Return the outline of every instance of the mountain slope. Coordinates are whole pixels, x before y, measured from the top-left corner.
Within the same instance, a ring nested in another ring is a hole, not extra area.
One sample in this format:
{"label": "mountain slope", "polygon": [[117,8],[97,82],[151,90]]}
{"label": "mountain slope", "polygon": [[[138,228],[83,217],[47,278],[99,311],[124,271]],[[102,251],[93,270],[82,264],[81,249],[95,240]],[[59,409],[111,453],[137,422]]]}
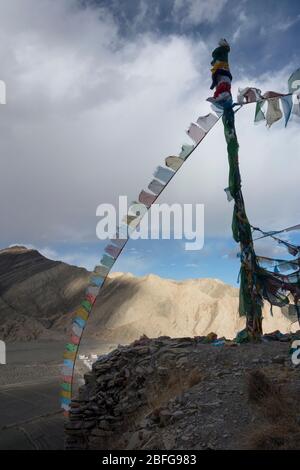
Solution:
{"label": "mountain slope", "polygon": [[[112,273],[100,293],[84,334],[86,338],[93,338],[112,343],[129,343],[144,334],[151,338],[165,335],[176,337],[205,335],[212,331],[221,336],[232,338],[244,327],[245,320],[238,317],[238,289],[228,285],[218,279],[192,279],[177,281],[161,278],[152,274],[142,277],[136,277],[130,274]],[[66,333],[70,326],[74,309],[79,305],[88,284],[89,273],[84,269],[47,259],[35,250],[29,250],[23,247],[14,247],[0,251],[0,339],[11,341],[51,338],[56,339],[66,337]],[[264,313],[265,319],[263,324],[265,333],[277,329],[290,332],[292,320],[275,307],[273,319],[266,304]],[[295,322],[292,331],[299,327]]]}
{"label": "mountain slope", "polygon": [[[151,338],[166,335],[173,337],[188,336],[199,336],[207,334],[212,331],[221,336],[232,338],[244,327],[245,319],[238,316],[238,289],[216,279],[190,279],[182,281],[177,281],[161,278],[152,274],[147,276],[138,278],[129,274],[113,273],[98,298],[84,335],[115,343],[130,342],[144,334]],[[264,331],[269,332],[278,329],[284,332],[297,330],[299,323],[291,324],[295,319],[288,318],[279,308],[274,308],[273,318],[267,304],[264,310]]]}
{"label": "mountain slope", "polygon": [[79,304],[88,282],[89,273],[84,269],[68,265],[64,263],[50,260],[41,255],[38,251],[27,249],[23,247],[14,247],[0,251],[0,338],[6,340],[29,340],[39,338],[46,338],[57,337],[51,329],[58,318],[62,318]]}

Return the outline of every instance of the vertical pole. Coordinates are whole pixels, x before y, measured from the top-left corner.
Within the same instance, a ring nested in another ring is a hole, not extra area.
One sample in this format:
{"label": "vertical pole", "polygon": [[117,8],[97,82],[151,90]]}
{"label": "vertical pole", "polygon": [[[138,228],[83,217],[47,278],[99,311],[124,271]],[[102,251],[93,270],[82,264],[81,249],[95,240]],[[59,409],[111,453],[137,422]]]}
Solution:
{"label": "vertical pole", "polygon": [[246,328],[249,338],[258,339],[262,333],[262,306],[263,304],[259,286],[255,275],[257,264],[253,243],[251,228],[246,213],[241,187],[241,179],[239,167],[238,149],[239,149],[235,126],[235,115],[231,106],[224,108],[223,120],[224,130],[227,146],[229,165],[229,191],[234,201],[234,207],[232,225],[233,238],[240,244],[241,257],[240,280],[239,307],[239,314],[246,317]]}

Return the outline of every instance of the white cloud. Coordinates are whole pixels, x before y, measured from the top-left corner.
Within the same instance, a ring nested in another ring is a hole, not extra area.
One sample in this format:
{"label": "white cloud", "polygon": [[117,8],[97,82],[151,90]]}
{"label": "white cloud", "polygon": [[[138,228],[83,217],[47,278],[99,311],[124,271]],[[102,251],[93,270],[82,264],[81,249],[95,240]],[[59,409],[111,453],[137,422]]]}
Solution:
{"label": "white cloud", "polygon": [[274,25],[274,29],[283,32],[285,32],[300,21],[300,14],[292,18],[286,18],[285,20],[281,20],[281,21]]}
{"label": "white cloud", "polygon": [[9,245],[9,247],[20,246],[25,246],[27,249],[32,250],[36,250],[40,253],[45,257],[52,260],[61,260],[60,256],[59,255],[53,248],[49,247],[39,247],[35,245],[26,243],[18,242]]}
{"label": "white cloud", "polygon": [[227,0],[208,0],[210,1],[202,0],[175,0],[173,8],[173,13],[176,19],[180,19],[184,23],[193,25],[197,25],[203,23],[214,23],[219,17],[223,10],[223,9],[227,2]]}
{"label": "white cloud", "polygon": [[72,265],[85,268],[92,271],[97,264],[99,264],[99,255],[95,254],[88,254],[84,252],[75,251],[71,252],[64,253],[63,251],[59,252],[51,247],[20,242],[15,242],[17,243],[13,243],[8,247],[20,246],[24,246],[30,250],[36,250],[42,255],[50,260],[63,262]]}
{"label": "white cloud", "polygon": [[[136,42],[121,42],[111,18],[92,10],[71,10],[72,0],[61,0],[58,5],[48,0],[41,0],[37,9],[35,0],[11,0],[2,11],[0,25],[3,29],[0,56],[8,88],[8,105],[1,110],[6,118],[1,120],[1,152],[3,156],[1,176],[1,199],[0,208],[4,227],[3,238],[45,239],[76,237],[80,239],[93,234],[96,226],[95,211],[100,202],[112,202],[121,194],[130,194],[133,199],[148,179],[155,165],[170,148],[174,135],[178,134],[178,111],[190,106],[190,96],[185,104],[186,95],[196,88],[200,76],[196,56],[204,57],[207,52],[202,42],[193,48],[191,42],[184,38],[172,37],[161,39],[144,35]],[[183,128],[184,111],[180,117]],[[173,143],[179,145],[178,135]]]}
{"label": "white cloud", "polygon": [[[51,1],[47,0],[9,0],[2,9],[0,20],[0,57],[3,75],[8,87],[8,104],[1,108],[0,133],[0,150],[2,155],[0,208],[3,244],[16,239],[22,239],[40,246],[48,246],[53,240],[82,241],[95,237],[96,207],[102,202],[115,203],[119,195],[127,194],[132,201],[150,181],[155,165],[162,164],[165,156],[178,153],[183,142],[190,142],[184,131],[190,122],[211,109],[205,99],[210,93],[210,52],[203,42],[176,36],[161,38],[154,35],[139,35],[135,42],[121,40],[113,19],[101,10],[87,9],[79,12],[72,0]],[[240,147],[240,161],[246,205],[251,222],[267,230],[296,223],[300,221],[298,169],[299,130],[291,124],[286,130],[277,125],[269,131],[263,126],[253,127],[254,106],[250,105],[236,115]],[[158,201],[167,202],[196,202],[205,204],[205,235],[229,235],[233,206],[227,202],[223,188],[227,187],[228,165],[222,127],[220,122],[180,171]],[[234,93],[242,86],[252,85],[267,89],[283,90],[292,67],[270,77],[266,75],[251,83],[246,78],[233,82]],[[203,13],[203,18],[212,21],[213,17]]]}
{"label": "white cloud", "polygon": [[232,37],[232,43],[236,43],[239,38],[244,34],[249,32],[249,28],[250,29],[257,25],[256,21],[249,17],[244,10],[241,10],[238,14],[237,25],[238,23],[238,25]]}

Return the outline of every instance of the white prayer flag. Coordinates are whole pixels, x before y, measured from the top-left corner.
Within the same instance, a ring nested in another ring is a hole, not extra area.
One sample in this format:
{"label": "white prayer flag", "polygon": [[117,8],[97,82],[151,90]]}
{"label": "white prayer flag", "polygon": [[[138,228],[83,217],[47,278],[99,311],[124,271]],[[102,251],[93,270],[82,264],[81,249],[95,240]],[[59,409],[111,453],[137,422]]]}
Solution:
{"label": "white prayer flag", "polygon": [[219,118],[211,113],[208,114],[200,117],[199,117],[197,121],[198,126],[200,126],[206,133],[215,125]]}
{"label": "white prayer flag", "polygon": [[193,123],[192,122],[188,130],[187,129],[187,133],[192,140],[197,144],[205,137],[206,133],[205,131],[195,124]]}
{"label": "white prayer flag", "polygon": [[270,98],[272,99],[268,99],[268,106],[267,110],[266,115],[267,126],[271,127],[271,125],[282,118],[282,112],[279,105],[279,98]]}

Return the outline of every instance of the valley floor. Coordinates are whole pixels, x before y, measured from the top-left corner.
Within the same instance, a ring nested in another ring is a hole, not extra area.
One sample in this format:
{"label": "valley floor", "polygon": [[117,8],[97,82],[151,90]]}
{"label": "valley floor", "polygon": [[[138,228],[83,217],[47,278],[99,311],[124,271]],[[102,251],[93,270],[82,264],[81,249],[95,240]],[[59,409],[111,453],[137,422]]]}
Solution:
{"label": "valley floor", "polygon": [[7,343],[7,365],[0,365],[0,449],[43,449],[63,448],[64,437],[63,432],[63,421],[60,413],[58,396],[60,375],[60,365],[62,361],[63,342],[32,341],[22,343]]}
{"label": "valley floor", "polygon": [[[0,450],[11,449],[64,449],[64,422],[60,407],[59,398],[63,353],[65,346],[65,342],[59,341],[33,341],[29,342],[7,343],[7,365],[0,365]],[[95,349],[95,345],[82,345],[83,352]],[[103,352],[104,345],[98,352]]]}

